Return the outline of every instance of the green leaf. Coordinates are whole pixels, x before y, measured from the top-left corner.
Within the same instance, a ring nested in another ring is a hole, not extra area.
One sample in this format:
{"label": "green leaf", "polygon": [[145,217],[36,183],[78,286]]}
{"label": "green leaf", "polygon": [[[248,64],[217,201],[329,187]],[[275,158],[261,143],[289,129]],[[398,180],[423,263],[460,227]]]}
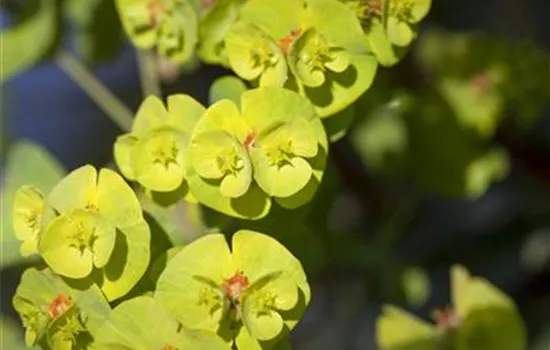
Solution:
{"label": "green leaf", "polygon": [[[0,40],[3,48],[0,52],[0,83],[14,77],[38,62],[54,43],[58,28],[57,24],[56,7],[56,1],[52,0],[41,0],[20,4],[23,6],[22,13],[22,17],[18,19],[14,26],[0,31]],[[21,43],[33,43],[29,45],[21,45]],[[40,41],[35,39],[40,37]]]}
{"label": "green leaf", "polygon": [[397,307],[387,305],[383,307],[382,314],[377,320],[376,325],[376,333],[377,343],[381,350],[438,350],[437,333],[436,327],[432,326],[411,314]]}
{"label": "green leaf", "polygon": [[240,79],[238,77],[226,75],[215,80],[210,87],[209,92],[209,100],[211,104],[223,99],[228,99],[232,101],[240,108],[241,96],[244,92],[248,89],[245,83]]}
{"label": "green leaf", "polygon": [[49,192],[56,183],[62,178],[65,171],[59,163],[46,152],[42,147],[27,141],[20,141],[11,146],[6,162],[3,175],[4,179],[0,193],[1,193],[0,201],[3,203],[0,207],[1,212],[0,233],[2,249],[0,264],[3,267],[17,262],[21,260],[20,251],[20,242],[14,231],[14,221],[13,205],[17,190],[22,186],[31,184],[43,193]]}
{"label": "green leaf", "polygon": [[110,348],[114,345],[138,350],[161,349],[172,347],[180,349],[215,350],[229,350],[230,348],[222,339],[211,333],[184,328],[180,331],[178,323],[154,298],[141,296],[124,302],[119,305],[113,310],[109,321],[97,331],[95,346]]}

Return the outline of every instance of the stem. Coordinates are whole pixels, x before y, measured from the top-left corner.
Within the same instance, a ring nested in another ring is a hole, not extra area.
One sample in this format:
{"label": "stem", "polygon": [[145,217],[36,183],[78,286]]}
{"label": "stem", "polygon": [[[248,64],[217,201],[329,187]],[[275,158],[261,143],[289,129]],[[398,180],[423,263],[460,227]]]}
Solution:
{"label": "stem", "polygon": [[55,58],[55,62],[71,79],[75,81],[84,92],[124,131],[130,131],[133,120],[133,113],[102,83],[75,57],[70,53],[66,51],[61,51]]}
{"label": "stem", "polygon": [[138,48],[136,53],[139,70],[139,74],[141,82],[142,89],[144,97],[151,95],[161,97],[162,93],[159,80],[158,75],[155,70],[156,65],[154,52],[150,50],[140,50]]}

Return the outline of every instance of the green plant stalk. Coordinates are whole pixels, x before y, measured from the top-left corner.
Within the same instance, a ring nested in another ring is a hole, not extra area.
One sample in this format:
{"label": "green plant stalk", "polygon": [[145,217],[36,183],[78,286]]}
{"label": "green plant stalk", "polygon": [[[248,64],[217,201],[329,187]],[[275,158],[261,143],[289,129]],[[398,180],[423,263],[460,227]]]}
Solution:
{"label": "green plant stalk", "polygon": [[162,92],[158,75],[155,70],[156,65],[155,58],[155,53],[150,50],[144,50],[136,49],[136,56],[139,69],[139,74],[144,98],[150,95],[154,95],[158,97],[162,97]]}
{"label": "green plant stalk", "polygon": [[60,51],[55,58],[56,64],[72,79],[76,82],[85,93],[124,131],[130,131],[133,120],[133,113],[111,92],[77,59],[71,54],[65,51]]}

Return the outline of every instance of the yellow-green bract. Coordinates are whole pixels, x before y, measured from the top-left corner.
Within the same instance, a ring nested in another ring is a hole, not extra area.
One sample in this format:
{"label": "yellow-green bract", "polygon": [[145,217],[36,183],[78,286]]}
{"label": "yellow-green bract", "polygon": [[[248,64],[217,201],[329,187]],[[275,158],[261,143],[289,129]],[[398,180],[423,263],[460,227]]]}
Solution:
{"label": "yellow-green bract", "polygon": [[228,215],[240,218],[257,219],[265,216],[269,212],[272,197],[281,205],[287,208],[295,208],[306,203],[313,197],[320,182],[325,168],[328,146],[327,138],[320,120],[308,100],[296,93],[286,89],[273,87],[263,87],[244,92],[241,97],[241,111],[230,99],[223,99],[210,106],[196,125],[188,147],[187,174],[189,186],[194,197],[203,204]]}
{"label": "yellow-green bract", "polygon": [[103,349],[107,350],[116,349],[148,350],[165,349],[223,350],[230,350],[229,346],[218,336],[212,332],[192,330],[185,327],[181,327],[173,316],[169,314],[161,304],[153,298],[145,296],[140,296],[124,302],[119,305],[112,311],[108,321],[103,324],[96,332],[93,349]]}
{"label": "yellow-green bract", "polygon": [[38,253],[38,243],[41,232],[54,214],[47,204],[41,191],[36,187],[29,185],[23,185],[16,191],[13,206],[13,228],[16,236],[22,243],[20,250],[22,256],[27,256]]}
{"label": "yellow-green bract", "polygon": [[377,340],[381,350],[437,350],[443,346],[460,350],[511,350],[526,349],[526,330],[515,304],[511,299],[485,279],[478,277],[472,277],[464,267],[456,265],[451,268],[451,296],[453,307],[444,311],[439,311],[434,314],[437,325],[432,325],[401,309],[393,306],[385,306],[382,314],[377,322]]}
{"label": "yellow-green bract", "polygon": [[277,86],[292,89],[311,100],[318,114],[322,117],[327,117],[341,111],[350,105],[369,88],[374,78],[377,68],[376,58],[369,52],[360,24],[351,8],[335,0],[250,0],[242,7],[240,19],[231,28],[225,40],[226,50],[231,68],[243,79],[257,81],[260,86]]}
{"label": "yellow-green bract", "polygon": [[[202,5],[205,7],[204,12],[199,14],[200,18],[199,29],[199,40],[197,48],[197,55],[205,62],[211,64],[220,64],[227,67],[229,66],[224,40],[231,26],[238,18],[240,14],[240,10],[247,0],[218,0],[210,2],[208,5]],[[206,2],[202,0],[194,0],[195,2],[204,4]]]}
{"label": "yellow-green bract", "polygon": [[360,22],[363,29],[366,41],[370,49],[376,56],[381,65],[386,66],[392,66],[398,63],[407,51],[409,46],[417,36],[417,28],[420,21],[425,18],[431,7],[431,0],[340,0],[354,10]]}
{"label": "yellow-green bract", "polygon": [[125,295],[134,286],[144,273],[149,263],[150,255],[149,251],[150,235],[149,228],[143,217],[139,202],[135,194],[121,176],[109,169],[102,169],[98,172],[92,165],[86,165],[71,172],[54,187],[47,198],[47,202],[59,215],[51,219],[38,240],[38,251],[51,269],[60,275],[75,279],[85,279],[88,283],[96,283],[110,301]]}
{"label": "yellow-green bract", "polygon": [[124,29],[137,48],[148,49],[155,48],[160,54],[169,58],[176,63],[185,63],[192,57],[198,37],[198,21],[197,14],[191,3],[186,0],[117,0],[116,4]]}
{"label": "yellow-green bract", "polygon": [[269,349],[277,345],[288,344],[288,334],[302,316],[310,300],[310,291],[306,276],[299,261],[283,246],[276,240],[266,235],[254,231],[242,230],[233,235],[230,249],[224,234],[208,234],[181,249],[171,260],[159,278],[154,297],[170,311],[180,323],[186,326],[216,332],[230,344],[235,343],[240,350],[255,349]]}
{"label": "yellow-green bract", "polygon": [[159,98],[152,96],[147,97],[141,105],[134,120],[131,132],[120,136],[116,141],[114,147],[114,154],[115,160],[122,174],[130,180],[135,180],[149,190],[161,192],[167,192],[179,190],[184,196],[187,192],[185,178],[185,150],[190,136],[195,124],[206,110],[203,106],[188,95],[178,94],[168,97],[166,108]]}
{"label": "yellow-green bract", "polygon": [[39,344],[47,348],[57,349],[66,348],[75,348],[77,343],[81,346],[86,345],[90,338],[105,321],[109,317],[110,311],[109,305],[96,285],[91,285],[81,289],[69,286],[65,281],[48,269],[40,270],[33,268],[29,268],[23,274],[19,285],[13,298],[13,306],[20,316],[25,330],[25,341],[28,348]]}

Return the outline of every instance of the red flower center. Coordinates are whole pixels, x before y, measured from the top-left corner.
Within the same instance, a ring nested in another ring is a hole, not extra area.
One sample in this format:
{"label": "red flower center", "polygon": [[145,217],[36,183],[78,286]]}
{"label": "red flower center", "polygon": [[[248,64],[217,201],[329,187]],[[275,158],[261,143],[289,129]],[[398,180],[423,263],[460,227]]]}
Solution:
{"label": "red flower center", "polygon": [[288,35],[283,38],[279,40],[279,44],[282,50],[285,55],[288,55],[290,47],[290,46],[297,38],[301,33],[301,29],[293,29]]}
{"label": "red flower center", "polygon": [[54,319],[56,319],[59,317],[71,307],[72,303],[71,298],[67,296],[66,297],[63,293],[59,293],[59,294],[53,301],[48,304],[48,312],[50,317]]}
{"label": "red flower center", "polygon": [[446,332],[456,329],[460,326],[460,318],[454,309],[448,307],[443,309],[437,309],[434,311],[432,316],[437,326],[441,331]]}
{"label": "red flower center", "polygon": [[233,301],[237,301],[239,300],[243,290],[248,286],[249,282],[246,276],[241,271],[237,271],[235,275],[225,280],[222,286],[222,289],[226,297]]}

